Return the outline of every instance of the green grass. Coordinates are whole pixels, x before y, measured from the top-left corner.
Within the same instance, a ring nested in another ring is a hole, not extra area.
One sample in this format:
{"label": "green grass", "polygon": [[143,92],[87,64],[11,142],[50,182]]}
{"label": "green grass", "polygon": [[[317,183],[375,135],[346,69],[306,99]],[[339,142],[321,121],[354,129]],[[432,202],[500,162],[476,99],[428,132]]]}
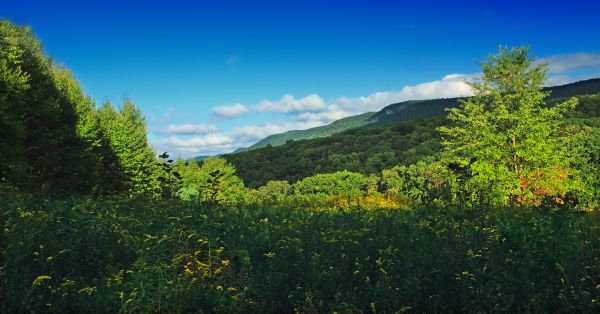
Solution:
{"label": "green grass", "polygon": [[0,312],[147,312],[151,311],[184,312],[201,310],[209,312],[395,312],[463,312],[596,312],[600,310],[600,213],[544,209],[482,209],[476,210],[446,209],[317,211],[298,208],[217,208],[181,203],[138,201],[78,199],[49,199],[5,195],[0,197],[2,232],[0,240]]}

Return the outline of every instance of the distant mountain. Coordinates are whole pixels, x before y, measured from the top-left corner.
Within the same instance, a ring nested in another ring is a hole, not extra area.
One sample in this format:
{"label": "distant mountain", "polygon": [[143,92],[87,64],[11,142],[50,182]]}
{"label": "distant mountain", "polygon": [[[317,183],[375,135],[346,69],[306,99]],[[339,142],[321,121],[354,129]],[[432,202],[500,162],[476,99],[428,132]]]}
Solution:
{"label": "distant mountain", "polygon": [[545,88],[545,90],[551,92],[550,98],[560,98],[571,97],[575,95],[579,95],[594,94],[600,93],[600,78],[593,78],[563,85]]}
{"label": "distant mountain", "polygon": [[233,153],[269,146],[267,145],[275,146],[282,145],[291,140],[298,140],[329,136],[346,130],[366,125],[372,122],[371,116],[376,113],[370,112],[337,120],[327,125],[303,130],[295,130],[269,136],[249,147],[244,149],[238,149]]}
{"label": "distant mountain", "polygon": [[211,157],[216,157],[214,156],[206,156],[202,155],[204,156],[198,156],[192,157],[186,160],[187,161],[194,160],[198,161],[202,161],[207,159]]}
{"label": "distant mountain", "polygon": [[446,99],[414,100],[406,101],[389,105],[373,115],[373,121],[370,125],[382,125],[394,122],[417,120],[418,119],[438,116],[447,115],[446,108],[451,108],[458,107],[462,98],[444,98]]}
{"label": "distant mountain", "polygon": [[[438,116],[444,116],[448,114],[446,108],[454,108],[460,106],[460,100],[464,98],[452,98],[424,100],[412,100],[389,105],[384,108],[372,116],[373,121],[370,125],[383,125],[389,123],[403,121],[407,121]],[[570,97],[577,95],[595,94],[600,92],[600,77],[559,86],[545,88],[545,90],[550,92],[550,99]]]}
{"label": "distant mountain", "polygon": [[[412,100],[391,104],[385,107],[378,112],[374,113],[370,112],[337,120],[328,125],[302,130],[295,130],[269,136],[253,145],[247,148],[241,148],[232,153],[237,153],[245,151],[268,146],[277,146],[285,144],[289,140],[299,141],[299,140],[330,136],[337,133],[356,128],[380,125],[384,125],[390,123],[404,121],[410,121],[425,118],[447,115],[446,108],[451,108],[458,107],[462,98],[447,98],[443,99]],[[600,77],[559,86],[549,87],[544,89],[551,92],[550,98],[559,98],[570,97],[576,95],[580,95],[600,93]]]}

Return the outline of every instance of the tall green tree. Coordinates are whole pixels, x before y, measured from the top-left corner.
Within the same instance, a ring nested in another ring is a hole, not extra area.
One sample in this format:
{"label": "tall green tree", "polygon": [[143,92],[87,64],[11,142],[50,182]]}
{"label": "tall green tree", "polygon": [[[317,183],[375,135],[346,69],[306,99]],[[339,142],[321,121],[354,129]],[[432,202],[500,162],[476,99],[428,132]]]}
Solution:
{"label": "tall green tree", "polygon": [[474,97],[464,99],[460,108],[451,108],[448,118],[454,123],[450,126],[438,128],[444,136],[443,145],[457,161],[468,167],[471,175],[466,182],[467,188],[471,193],[471,201],[498,205],[502,204],[525,205],[539,204],[543,199],[553,197],[562,198],[568,193],[578,189],[579,180],[576,172],[571,166],[573,152],[568,149],[563,114],[577,105],[576,98],[551,106],[545,105],[545,100],[550,94],[542,89],[546,78],[547,64],[536,63],[534,58],[529,57],[529,47],[509,48],[501,47],[497,55],[491,55],[487,61],[481,63],[483,74],[481,79],[469,83],[474,93]]}
{"label": "tall green tree", "polygon": [[89,174],[86,179],[90,191],[95,194],[104,194],[115,193],[121,191],[123,187],[123,173],[119,166],[117,157],[111,149],[108,139],[102,129],[99,114],[92,99],[84,93],[80,85],[69,70],[57,65],[53,65],[52,71],[56,86],[63,95],[68,98],[70,102],[74,104],[76,113],[78,117],[76,128],[77,135],[82,141],[84,145],[79,152],[81,160],[76,164],[80,172]]}
{"label": "tall green tree", "polygon": [[35,192],[41,191],[55,193],[89,192],[98,186],[98,161],[101,157],[94,149],[100,139],[92,101],[84,95],[79,85],[67,70],[55,64],[52,59],[46,56],[40,43],[29,28],[16,26],[7,21],[0,21],[0,161],[0,180],[23,190]]}
{"label": "tall green tree", "polygon": [[198,199],[205,202],[209,202],[219,204],[233,204],[242,202],[248,199],[249,195],[242,180],[235,175],[236,169],[223,158],[215,157],[211,157],[201,162],[201,167],[196,160],[191,160],[186,164],[184,160],[179,158],[173,163],[173,169],[181,175],[181,189],[176,193],[183,199]]}
{"label": "tall green tree", "polygon": [[141,113],[129,99],[126,99],[118,112],[107,102],[98,111],[102,128],[108,138],[110,146],[118,158],[119,165],[123,171],[125,176],[125,185],[130,196],[159,196],[161,192],[161,186],[158,178],[162,176],[161,168],[157,165],[157,161],[153,150],[148,142],[145,119]]}

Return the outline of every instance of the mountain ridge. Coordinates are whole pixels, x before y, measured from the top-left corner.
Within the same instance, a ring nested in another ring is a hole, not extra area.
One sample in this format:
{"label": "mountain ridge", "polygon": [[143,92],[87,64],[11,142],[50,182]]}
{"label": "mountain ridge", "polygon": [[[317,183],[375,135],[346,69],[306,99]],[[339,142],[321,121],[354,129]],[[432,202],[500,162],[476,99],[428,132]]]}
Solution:
{"label": "mountain ridge", "polygon": [[[447,115],[446,109],[460,106],[460,100],[468,97],[455,97],[453,98],[442,98],[418,100],[409,100],[387,105],[378,112],[369,112],[336,120],[327,125],[301,130],[292,130],[281,133],[273,134],[268,136],[254,144],[246,148],[240,148],[229,154],[238,153],[268,146],[277,146],[285,144],[289,140],[295,141],[330,136],[334,134],[356,128],[367,127],[403,121],[408,121],[431,117]],[[600,93],[600,78],[593,78],[566,84],[544,88],[544,90],[552,92],[549,99],[569,97],[574,95],[578,95]]]}

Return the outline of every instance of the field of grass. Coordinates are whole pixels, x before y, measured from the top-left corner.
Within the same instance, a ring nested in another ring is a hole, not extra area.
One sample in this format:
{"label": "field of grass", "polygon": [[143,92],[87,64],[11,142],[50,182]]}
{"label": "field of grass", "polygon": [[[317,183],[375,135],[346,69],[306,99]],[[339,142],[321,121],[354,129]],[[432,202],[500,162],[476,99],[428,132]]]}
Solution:
{"label": "field of grass", "polygon": [[556,209],[439,209],[431,208],[382,210],[311,210],[299,208],[217,207],[189,203],[76,198],[50,199],[6,194],[0,197],[0,296],[1,312],[187,312],[201,310],[207,312],[449,312],[594,312],[600,310],[600,213]]}

